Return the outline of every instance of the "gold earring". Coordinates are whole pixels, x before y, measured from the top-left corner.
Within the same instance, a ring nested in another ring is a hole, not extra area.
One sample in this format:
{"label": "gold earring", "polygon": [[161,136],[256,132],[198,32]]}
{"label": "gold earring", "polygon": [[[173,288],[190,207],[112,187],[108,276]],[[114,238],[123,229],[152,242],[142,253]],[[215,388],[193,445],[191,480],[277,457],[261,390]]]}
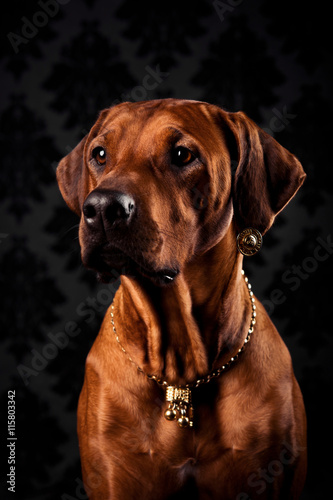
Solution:
{"label": "gold earring", "polygon": [[262,236],[260,232],[256,229],[250,228],[246,228],[238,234],[237,239],[237,248],[243,255],[247,256],[251,256],[255,254],[260,250],[262,243]]}

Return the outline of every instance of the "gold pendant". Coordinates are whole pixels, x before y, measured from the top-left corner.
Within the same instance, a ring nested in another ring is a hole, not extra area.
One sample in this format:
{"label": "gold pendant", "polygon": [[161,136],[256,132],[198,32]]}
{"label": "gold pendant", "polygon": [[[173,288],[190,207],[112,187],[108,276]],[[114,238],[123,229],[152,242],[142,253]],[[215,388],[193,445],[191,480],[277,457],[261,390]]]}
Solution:
{"label": "gold pendant", "polygon": [[262,243],[262,236],[260,232],[256,229],[252,228],[246,228],[238,234],[237,239],[237,246],[239,251],[245,256],[251,256],[255,254],[260,250]]}
{"label": "gold pendant", "polygon": [[165,411],[164,415],[167,420],[172,421],[177,419],[179,427],[184,428],[188,426],[193,427],[193,407],[191,403],[191,391],[188,387],[184,388],[182,387],[168,386],[166,392],[166,399],[169,403],[168,409]]}

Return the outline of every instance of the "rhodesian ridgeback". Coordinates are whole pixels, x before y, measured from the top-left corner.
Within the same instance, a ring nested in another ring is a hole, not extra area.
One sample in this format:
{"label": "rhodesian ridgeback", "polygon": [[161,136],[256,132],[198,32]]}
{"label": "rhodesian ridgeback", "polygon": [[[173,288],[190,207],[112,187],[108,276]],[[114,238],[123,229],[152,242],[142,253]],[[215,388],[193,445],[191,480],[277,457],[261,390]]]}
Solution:
{"label": "rhodesian ridgeback", "polygon": [[60,190],[68,206],[80,216],[79,237],[83,263],[107,282],[116,270],[121,276],[121,283],[87,359],[85,377],[78,408],[78,432],[84,484],[89,498],[95,500],[160,500],[185,498],[207,500],[299,499],[306,473],[306,418],[301,392],[294,376],[290,354],[262,305],[257,301],[242,270],[244,255],[252,255],[260,246],[262,237],[304,181],[305,174],[298,160],[241,112],[232,113],[203,102],[171,99],[123,103],[102,111],[96,123],[75,149],[60,162],[57,173]]}

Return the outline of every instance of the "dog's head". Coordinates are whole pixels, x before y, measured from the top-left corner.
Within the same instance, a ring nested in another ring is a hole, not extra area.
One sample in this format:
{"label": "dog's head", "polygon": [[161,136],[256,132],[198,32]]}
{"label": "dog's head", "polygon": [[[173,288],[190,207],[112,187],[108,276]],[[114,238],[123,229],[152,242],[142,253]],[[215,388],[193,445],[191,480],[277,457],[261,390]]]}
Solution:
{"label": "dog's head", "polygon": [[61,160],[57,170],[57,177],[61,192],[68,206],[81,217],[79,233],[83,263],[107,279],[113,269],[132,275],[143,275],[158,284],[169,284],[191,259],[214,245],[222,238],[233,219],[235,231],[248,227],[254,227],[264,234],[272,224],[275,217],[291,199],[306,178],[298,160],[242,113],[228,113],[215,106],[201,102],[171,99],[133,103],[123,103],[103,111],[89,133],[70,154]]}

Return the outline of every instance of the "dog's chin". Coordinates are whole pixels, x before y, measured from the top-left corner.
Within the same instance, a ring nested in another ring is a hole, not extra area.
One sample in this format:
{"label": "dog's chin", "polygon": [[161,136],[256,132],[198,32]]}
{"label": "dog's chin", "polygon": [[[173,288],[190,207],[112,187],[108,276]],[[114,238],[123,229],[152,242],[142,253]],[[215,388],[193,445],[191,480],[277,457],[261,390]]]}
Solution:
{"label": "dog's chin", "polygon": [[153,284],[159,287],[170,286],[174,281],[179,273],[179,269],[171,268],[170,267],[156,268],[150,264],[142,262],[139,263],[122,251],[117,249],[109,249],[109,251],[95,252],[91,254],[83,260],[84,266],[96,272],[99,282],[108,283],[115,281],[122,275],[131,277],[140,280],[148,280]]}

